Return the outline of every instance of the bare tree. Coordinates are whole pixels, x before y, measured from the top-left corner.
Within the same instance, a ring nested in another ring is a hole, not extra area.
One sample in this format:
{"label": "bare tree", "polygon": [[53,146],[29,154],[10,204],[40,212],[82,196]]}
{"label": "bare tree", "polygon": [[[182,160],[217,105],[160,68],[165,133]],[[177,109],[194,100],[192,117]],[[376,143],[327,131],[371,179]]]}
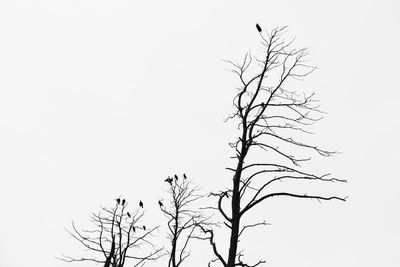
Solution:
{"label": "bare tree", "polygon": [[188,247],[190,240],[194,238],[199,238],[199,234],[196,234],[196,229],[201,229],[198,227],[210,225],[208,221],[209,218],[205,216],[192,205],[204,196],[198,192],[201,190],[189,180],[184,173],[180,179],[176,174],[173,179],[171,176],[164,180],[169,184],[168,199],[164,204],[161,200],[158,202],[160,209],[167,219],[168,233],[168,238],[170,242],[170,249],[166,250],[169,256],[168,267],[179,267],[190,254]]}
{"label": "bare tree", "polygon": [[155,260],[161,256],[161,250],[154,247],[149,238],[158,227],[148,228],[141,223],[144,213],[140,207],[133,211],[127,209],[128,204],[125,199],[118,198],[114,207],[110,208],[102,207],[99,213],[93,213],[90,218],[94,228],[87,230],[78,230],[74,223],[72,223],[72,230],[67,230],[70,235],[77,241],[84,246],[90,255],[83,257],[72,257],[63,255],[60,259],[69,262],[80,262],[89,261],[104,264],[104,267],[122,267],[126,264],[130,266],[143,266],[146,261]]}
{"label": "bare tree", "polygon": [[[301,141],[292,136],[296,134],[310,133],[306,128],[322,118],[323,113],[319,108],[313,94],[299,94],[289,88],[293,81],[301,80],[316,69],[307,63],[308,50],[292,48],[293,40],[286,42],[282,35],[286,28],[277,28],[266,34],[257,26],[258,32],[262,41],[263,55],[260,59],[247,52],[241,64],[228,61],[233,67],[232,71],[238,78],[241,85],[234,100],[235,112],[228,118],[238,120],[239,137],[229,145],[234,149],[235,166],[226,169],[233,172],[232,185],[225,190],[211,194],[217,197],[217,208],[230,232],[229,249],[227,257],[223,256],[215,242],[213,229],[204,227],[203,231],[207,234],[216,258],[213,262],[219,262],[225,267],[241,266],[246,267],[259,265],[265,262],[261,260],[250,265],[243,261],[243,253],[238,252],[238,240],[247,229],[261,225],[266,225],[265,221],[245,225],[241,224],[246,215],[264,201],[276,197],[286,197],[300,199],[312,199],[320,201],[336,199],[342,201],[346,199],[338,196],[322,196],[318,194],[299,193],[288,191],[273,191],[273,186],[279,182],[289,181],[346,182],[345,180],[332,177],[328,174],[319,175],[308,171],[303,171],[300,164],[310,160],[313,154],[328,157],[335,153]],[[258,152],[267,152],[268,158],[261,156]]]}

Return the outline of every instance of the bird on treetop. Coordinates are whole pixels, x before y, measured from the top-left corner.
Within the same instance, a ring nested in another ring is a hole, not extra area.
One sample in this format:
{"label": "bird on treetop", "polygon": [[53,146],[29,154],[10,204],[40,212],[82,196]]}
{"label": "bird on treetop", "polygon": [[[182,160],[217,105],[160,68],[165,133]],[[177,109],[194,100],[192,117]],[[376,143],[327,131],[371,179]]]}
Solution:
{"label": "bird on treetop", "polygon": [[187,179],[187,177],[185,173],[183,175],[184,179]]}
{"label": "bird on treetop", "polygon": [[139,204],[140,208],[143,208],[143,202],[140,200]]}
{"label": "bird on treetop", "polygon": [[168,178],[163,181],[170,183],[168,184],[172,184],[173,179],[170,177],[168,177]]}
{"label": "bird on treetop", "polygon": [[178,178],[178,177],[175,173],[174,177],[177,182]]}
{"label": "bird on treetop", "polygon": [[126,201],[124,198],[122,201],[122,205],[124,206]]}
{"label": "bird on treetop", "polygon": [[163,204],[159,199],[158,203],[160,207],[163,207]]}
{"label": "bird on treetop", "polygon": [[259,33],[263,32],[262,31],[262,30],[259,24],[257,22],[256,27]]}
{"label": "bird on treetop", "polygon": [[137,231],[136,230],[136,229],[133,225],[132,228],[133,232]]}
{"label": "bird on treetop", "polygon": [[119,199],[121,198],[117,198],[116,201],[119,206],[121,200]]}
{"label": "bird on treetop", "polygon": [[143,226],[143,230],[146,230],[146,228],[144,224]]}
{"label": "bird on treetop", "polygon": [[129,212],[127,212],[127,215],[130,219],[131,216]]}

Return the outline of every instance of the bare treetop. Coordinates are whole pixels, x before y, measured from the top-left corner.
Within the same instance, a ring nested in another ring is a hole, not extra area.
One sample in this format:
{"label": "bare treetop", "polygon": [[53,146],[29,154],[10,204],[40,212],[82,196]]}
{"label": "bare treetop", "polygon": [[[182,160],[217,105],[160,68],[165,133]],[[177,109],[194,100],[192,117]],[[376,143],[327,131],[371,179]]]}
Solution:
{"label": "bare treetop", "polygon": [[130,266],[142,266],[145,261],[154,260],[160,257],[161,249],[154,247],[149,238],[158,227],[147,228],[141,224],[144,214],[138,207],[136,210],[128,210],[128,202],[124,199],[118,198],[114,207],[110,208],[102,207],[98,213],[92,213],[91,218],[92,228],[87,230],[79,230],[72,222],[72,230],[67,230],[72,237],[87,249],[88,256],[82,257],[76,257],[64,256],[59,259],[69,262],[75,262],[90,261],[104,264],[105,267],[122,267],[126,264]]}
{"label": "bare treetop", "polygon": [[161,199],[158,203],[161,211],[167,219],[168,237],[171,246],[167,251],[169,256],[168,267],[177,267],[182,266],[183,262],[189,257],[190,253],[189,244],[192,239],[201,239],[201,233],[197,233],[202,227],[209,226],[209,217],[207,217],[194,207],[195,202],[201,199],[204,195],[200,193],[200,188],[192,183],[186,176],[186,174],[182,174],[184,179],[179,179],[178,175],[174,175],[174,180],[169,177],[164,181],[169,183],[168,198],[164,205]]}
{"label": "bare treetop", "polygon": [[[301,169],[301,162],[310,161],[313,155],[327,157],[336,153],[298,140],[297,136],[309,133],[308,127],[323,118],[323,113],[319,108],[318,102],[314,98],[314,93],[308,94],[299,93],[293,85],[296,81],[301,80],[317,69],[308,63],[309,50],[293,48],[294,39],[287,41],[282,37],[287,27],[276,28],[270,32],[262,32],[261,27],[257,24],[257,29],[260,35],[263,51],[262,56],[253,56],[250,52],[246,54],[241,64],[227,61],[232,67],[232,72],[239,78],[240,86],[233,102],[235,111],[228,119],[236,119],[238,123],[239,137],[229,145],[234,149],[235,166],[226,168],[234,173],[231,187],[213,195],[218,197],[217,207],[231,233],[228,257],[224,257],[214,240],[214,233],[212,229],[207,230],[214,253],[217,257],[215,261],[219,261],[224,267],[245,266],[257,266],[265,261],[260,261],[252,265],[244,263],[243,254],[237,251],[239,238],[246,229],[261,225],[266,225],[265,221],[258,222],[248,225],[240,225],[241,220],[246,213],[262,202],[273,197],[288,197],[302,199],[331,200],[335,199],[345,201],[346,198],[335,196],[321,196],[317,194],[299,193],[283,191],[275,192],[271,190],[271,186],[279,181],[308,181],[331,182],[346,182],[346,180],[332,177],[328,173],[322,174],[315,174]],[[256,151],[267,153],[268,157],[263,156]]]}

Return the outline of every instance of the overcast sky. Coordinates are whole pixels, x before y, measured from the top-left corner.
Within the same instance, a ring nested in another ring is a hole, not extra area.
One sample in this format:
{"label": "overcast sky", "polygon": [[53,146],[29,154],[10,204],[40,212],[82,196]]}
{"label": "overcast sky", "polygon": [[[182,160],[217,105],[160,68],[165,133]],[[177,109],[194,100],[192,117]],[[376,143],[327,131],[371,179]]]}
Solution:
{"label": "overcast sky", "polygon": [[[241,60],[245,52],[259,53],[261,48],[255,26],[257,22],[266,30],[285,25],[289,27],[288,36],[296,36],[296,47],[310,47],[314,63],[319,69],[298,86],[314,91],[327,115],[314,129],[313,143],[343,152],[330,160],[316,161],[315,170],[329,172],[349,180],[349,184],[332,187],[332,192],[349,198],[347,203],[333,202],[319,204],[315,201],[274,200],[260,208],[258,213],[272,225],[249,234],[244,244],[251,259],[266,258],[266,266],[331,267],[375,266],[400,267],[399,251],[400,233],[400,182],[397,168],[400,145],[399,95],[400,25],[398,1],[175,1],[2,0],[0,7],[0,267],[41,266],[45,267],[92,266],[87,264],[68,264],[54,259],[64,253],[82,254],[83,249],[68,236],[64,229],[73,221],[85,224],[91,211],[97,211],[100,205],[111,205],[115,197],[121,194],[135,207],[141,198],[146,208],[146,225],[157,225],[157,201],[166,188],[162,181],[167,175],[185,172],[206,190],[222,188],[230,182],[230,174],[224,170],[231,156],[228,144],[236,134],[235,127],[222,121],[232,110],[232,100],[237,82],[222,59]],[[196,244],[193,253],[194,266],[204,266],[207,246]],[[165,266],[165,259],[147,266]]]}

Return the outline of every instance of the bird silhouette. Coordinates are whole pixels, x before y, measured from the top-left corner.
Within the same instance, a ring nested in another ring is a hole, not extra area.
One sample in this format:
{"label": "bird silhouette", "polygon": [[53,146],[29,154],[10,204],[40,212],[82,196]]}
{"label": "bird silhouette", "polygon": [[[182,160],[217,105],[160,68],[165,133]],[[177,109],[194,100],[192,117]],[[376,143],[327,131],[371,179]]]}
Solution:
{"label": "bird silhouette", "polygon": [[122,201],[122,205],[124,206],[126,201],[124,198]]}
{"label": "bird silhouette", "polygon": [[118,205],[119,205],[121,201],[120,198],[117,198],[116,201]]}
{"label": "bird silhouette", "polygon": [[187,177],[185,173],[183,175],[184,179],[187,179]]}
{"label": "bird silhouette", "polygon": [[143,226],[143,230],[146,230],[146,228],[144,224]]}
{"label": "bird silhouette", "polygon": [[139,204],[140,208],[143,208],[143,202],[140,200]]}
{"label": "bird silhouette", "polygon": [[131,216],[129,212],[127,212],[127,215],[130,219]]}
{"label": "bird silhouette", "polygon": [[133,227],[132,225],[132,229],[135,233],[136,229],[134,226]]}
{"label": "bird silhouette", "polygon": [[262,30],[259,24],[257,22],[256,27],[259,33],[263,32],[262,31]]}
{"label": "bird silhouette", "polygon": [[162,207],[163,207],[163,203],[160,201],[158,201],[159,206]]}
{"label": "bird silhouette", "polygon": [[172,184],[173,179],[170,177],[168,177],[168,178],[163,181],[170,183],[168,184]]}
{"label": "bird silhouette", "polygon": [[178,178],[178,177],[175,173],[174,177],[177,182]]}

